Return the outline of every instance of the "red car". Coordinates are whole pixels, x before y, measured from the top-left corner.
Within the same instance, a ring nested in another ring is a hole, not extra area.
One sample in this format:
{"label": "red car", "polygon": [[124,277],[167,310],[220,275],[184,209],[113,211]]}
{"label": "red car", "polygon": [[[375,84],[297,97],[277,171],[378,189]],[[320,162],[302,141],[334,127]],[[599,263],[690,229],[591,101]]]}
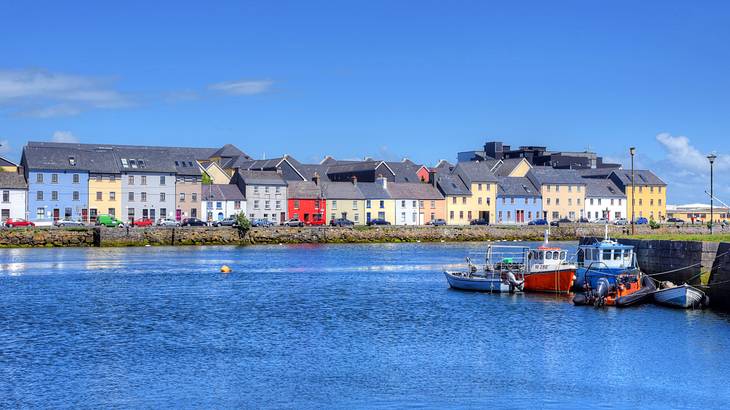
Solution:
{"label": "red car", "polygon": [[10,228],[19,227],[34,227],[35,225],[33,222],[27,221],[23,219],[7,219],[5,222],[5,226]]}
{"label": "red car", "polygon": [[147,218],[141,218],[134,221],[133,221],[132,225],[138,227],[152,226],[153,225],[153,221],[151,219]]}

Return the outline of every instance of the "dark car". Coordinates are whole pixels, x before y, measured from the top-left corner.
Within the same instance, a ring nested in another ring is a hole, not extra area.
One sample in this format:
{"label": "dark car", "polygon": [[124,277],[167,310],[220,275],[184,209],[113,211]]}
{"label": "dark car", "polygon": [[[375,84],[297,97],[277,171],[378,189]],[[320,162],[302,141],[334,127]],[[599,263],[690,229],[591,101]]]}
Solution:
{"label": "dark car", "polygon": [[367,224],[368,226],[379,225],[391,225],[391,223],[384,219],[378,218],[368,221]]}
{"label": "dark car", "polygon": [[478,218],[480,219],[475,219],[471,221],[470,220],[470,225],[489,225],[488,221],[487,220],[483,218]]}
{"label": "dark car", "polygon": [[528,225],[536,225],[540,226],[544,225],[548,225],[548,222],[544,219],[537,219],[528,222]]}
{"label": "dark car", "polygon": [[215,221],[211,224],[213,225],[211,226],[218,227],[224,226],[231,227],[237,226],[237,220],[234,218],[229,217],[221,220]]}
{"label": "dark car", "polygon": [[429,224],[435,226],[444,226],[447,224],[445,220],[443,219],[435,219],[431,221],[430,220]]}
{"label": "dark car", "polygon": [[187,218],[183,220],[181,226],[207,226],[207,223],[197,218],[191,217],[192,218]]}
{"label": "dark car", "polygon": [[672,223],[682,224],[686,222],[685,221],[679,218],[673,218],[675,217],[667,219],[667,222]]}
{"label": "dark car", "polygon": [[579,218],[578,222],[581,223],[587,223],[591,222],[587,219],[588,218],[583,217]]}
{"label": "dark car", "polygon": [[644,217],[640,217],[636,219],[635,222],[636,225],[641,225],[648,224],[648,219]]}
{"label": "dark car", "polygon": [[345,218],[336,218],[338,219],[333,219],[330,221],[330,225],[333,226],[337,227],[354,226],[354,222],[349,220]]}
{"label": "dark car", "polygon": [[251,222],[251,226],[254,227],[269,227],[273,226],[273,224],[270,220],[261,218],[256,218],[258,219],[253,219]]}
{"label": "dark car", "polygon": [[574,222],[567,218],[562,218],[556,221],[555,220],[550,222],[550,226],[558,227],[562,224],[569,224]]}

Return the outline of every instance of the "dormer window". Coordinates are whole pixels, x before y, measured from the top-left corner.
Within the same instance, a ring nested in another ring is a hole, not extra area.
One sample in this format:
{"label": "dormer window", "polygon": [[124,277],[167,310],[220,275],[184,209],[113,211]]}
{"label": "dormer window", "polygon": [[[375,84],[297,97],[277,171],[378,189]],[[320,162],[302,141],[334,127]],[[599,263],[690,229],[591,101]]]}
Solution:
{"label": "dormer window", "polygon": [[130,166],[135,169],[138,168],[137,163],[138,162],[134,159],[130,159],[129,162]]}
{"label": "dormer window", "polygon": [[127,168],[129,167],[128,160],[126,158],[122,158],[121,161],[123,168]]}
{"label": "dormer window", "polygon": [[187,167],[187,165],[185,161],[183,161],[182,164],[183,167]]}
{"label": "dormer window", "polygon": [[71,156],[68,159],[70,166],[76,166],[76,161],[75,157]]}
{"label": "dormer window", "polygon": [[193,165],[192,161],[188,161],[188,165],[191,167],[193,167]]}
{"label": "dormer window", "polygon": [[144,160],[140,159],[138,161],[139,168],[143,168],[145,167],[145,163]]}
{"label": "dormer window", "polygon": [[175,161],[175,166],[177,167],[181,166],[180,165],[179,161]]}

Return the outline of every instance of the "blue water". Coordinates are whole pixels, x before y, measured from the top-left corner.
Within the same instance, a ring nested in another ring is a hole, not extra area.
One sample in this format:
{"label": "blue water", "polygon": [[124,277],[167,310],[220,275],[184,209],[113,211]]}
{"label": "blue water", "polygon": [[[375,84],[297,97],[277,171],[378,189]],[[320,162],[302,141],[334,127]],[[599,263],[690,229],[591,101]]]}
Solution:
{"label": "blue water", "polygon": [[[481,244],[356,245],[86,249],[0,249],[0,407],[238,407],[269,408],[348,407],[457,407],[566,408],[583,407],[726,408],[730,400],[730,316],[712,311],[680,311],[652,306],[625,309],[574,307],[567,298],[554,296],[473,294],[449,290],[441,272],[446,265],[462,262],[465,255],[479,255]],[[234,268],[228,276],[218,272],[222,263]]]}

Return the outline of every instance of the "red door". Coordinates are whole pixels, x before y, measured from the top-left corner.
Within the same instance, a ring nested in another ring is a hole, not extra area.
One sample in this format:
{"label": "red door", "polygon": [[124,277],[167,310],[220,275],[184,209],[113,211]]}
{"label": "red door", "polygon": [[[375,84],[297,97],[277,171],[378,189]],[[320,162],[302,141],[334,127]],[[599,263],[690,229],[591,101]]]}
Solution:
{"label": "red door", "polygon": [[56,209],[53,209],[53,219],[54,221],[58,221],[60,217],[60,210],[58,208],[54,208]]}
{"label": "red door", "polygon": [[176,220],[179,221],[181,220],[181,209],[177,209],[176,212]]}
{"label": "red door", "polygon": [[82,219],[84,222],[88,222],[88,211],[85,207],[83,210],[82,208]]}

